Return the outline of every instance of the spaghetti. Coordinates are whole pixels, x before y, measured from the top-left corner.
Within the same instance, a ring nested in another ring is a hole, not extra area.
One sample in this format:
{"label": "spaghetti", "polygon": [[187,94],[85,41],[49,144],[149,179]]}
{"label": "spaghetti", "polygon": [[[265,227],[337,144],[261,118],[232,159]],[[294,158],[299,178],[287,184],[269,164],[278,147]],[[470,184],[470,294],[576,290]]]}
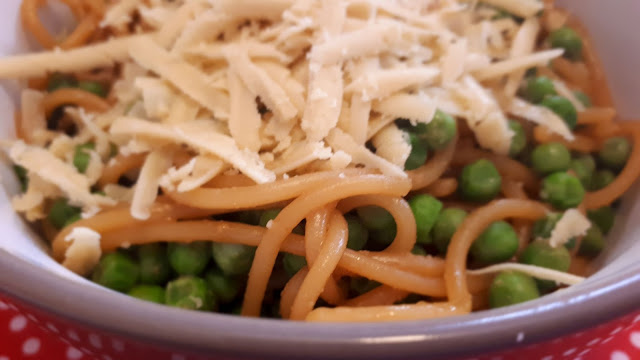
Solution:
{"label": "spaghetti", "polygon": [[[215,1],[180,1],[105,5],[101,0],[63,0],[79,23],[62,41],[44,27],[37,13],[46,1],[23,0],[20,15],[25,31],[49,52],[0,60],[0,75],[29,79],[21,110],[14,115],[19,139],[5,147],[24,189],[11,203],[30,221],[40,222],[55,260],[109,288],[127,293],[139,285],[163,288],[167,304],[191,309],[324,322],[417,320],[459,315],[496,306],[503,289],[499,277],[513,272],[538,279],[541,289],[551,280],[571,286],[584,279],[566,272],[585,274],[589,258],[601,251],[611,220],[598,216],[627,191],[640,175],[640,126],[617,119],[600,62],[583,26],[550,2],[515,2],[500,10],[493,2],[384,2],[310,1],[271,3]],[[569,251],[571,219],[559,213],[577,207],[573,218],[599,230],[580,234]],[[534,262],[550,253],[571,263]],[[59,119],[74,118],[72,127]]]}

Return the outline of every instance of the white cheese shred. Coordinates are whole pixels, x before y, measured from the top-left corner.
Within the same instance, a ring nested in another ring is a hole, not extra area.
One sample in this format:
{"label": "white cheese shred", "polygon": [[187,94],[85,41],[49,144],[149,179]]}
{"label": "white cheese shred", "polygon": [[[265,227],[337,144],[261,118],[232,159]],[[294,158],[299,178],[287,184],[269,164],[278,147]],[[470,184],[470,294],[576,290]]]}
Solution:
{"label": "white cheese shred", "polygon": [[532,265],[513,263],[502,263],[475,270],[467,270],[467,274],[474,275],[483,275],[512,270],[521,272],[542,280],[550,280],[561,284],[570,285],[577,285],[586,279],[584,277],[576,276],[568,273]]}
{"label": "white cheese shred", "polygon": [[581,212],[576,209],[569,209],[563,214],[554,227],[549,238],[549,244],[553,247],[561,246],[565,244],[575,237],[585,235],[591,226],[590,222]]}

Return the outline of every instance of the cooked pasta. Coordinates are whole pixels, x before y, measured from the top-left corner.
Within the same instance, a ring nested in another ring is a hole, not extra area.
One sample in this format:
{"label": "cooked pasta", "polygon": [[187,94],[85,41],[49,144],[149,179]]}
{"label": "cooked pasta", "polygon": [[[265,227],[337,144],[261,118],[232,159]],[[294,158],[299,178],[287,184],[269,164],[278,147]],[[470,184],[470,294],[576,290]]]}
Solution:
{"label": "cooked pasta", "polygon": [[66,37],[48,32],[37,13],[44,1],[22,0],[21,19],[25,30],[45,51],[0,59],[0,77],[27,80],[15,117],[17,139],[2,142],[23,189],[11,202],[49,240],[53,257],[68,269],[109,288],[143,299],[187,309],[321,322],[418,320],[450,316],[520,303],[583,280],[591,260],[601,252],[614,220],[613,205],[640,176],[640,124],[618,120],[598,56],[582,24],[548,1],[518,1],[234,0],[119,1],[63,0],[79,23]]}

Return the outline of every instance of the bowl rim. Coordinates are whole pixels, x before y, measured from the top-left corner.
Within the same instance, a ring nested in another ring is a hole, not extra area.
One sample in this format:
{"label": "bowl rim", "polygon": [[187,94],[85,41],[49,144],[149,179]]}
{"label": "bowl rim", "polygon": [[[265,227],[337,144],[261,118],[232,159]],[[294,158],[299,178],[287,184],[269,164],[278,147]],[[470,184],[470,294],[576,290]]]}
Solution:
{"label": "bowl rim", "polygon": [[[316,324],[268,319],[249,319],[229,315],[183,310],[141,301],[107,289],[93,288],[61,277],[0,249],[0,290],[30,305],[85,327],[159,347],[199,354],[270,358],[369,358],[430,358],[469,355],[531,344],[588,328],[639,309],[633,299],[640,299],[640,264],[636,263],[622,271],[596,278],[579,285],[581,290],[573,292],[558,292],[524,304],[442,319],[385,323],[328,323]],[[247,339],[251,339],[251,346],[243,346]],[[524,334],[524,341],[517,341]]]}

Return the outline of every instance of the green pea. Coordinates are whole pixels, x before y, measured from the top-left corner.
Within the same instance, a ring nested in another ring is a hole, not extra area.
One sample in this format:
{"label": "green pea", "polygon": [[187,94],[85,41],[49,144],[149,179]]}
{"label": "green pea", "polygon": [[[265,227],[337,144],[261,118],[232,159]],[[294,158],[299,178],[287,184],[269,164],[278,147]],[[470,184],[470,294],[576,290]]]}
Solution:
{"label": "green pea", "polygon": [[578,252],[581,255],[591,258],[596,257],[604,249],[605,245],[605,240],[602,232],[598,226],[593,223],[583,238]]}
{"label": "green pea", "polygon": [[581,91],[574,91],[573,93],[577,100],[581,102],[584,106],[588,108],[592,106],[592,104],[591,100],[588,95]]}
{"label": "green pea", "polygon": [[80,215],[81,211],[80,208],[69,205],[67,199],[61,199],[63,198],[55,200],[51,207],[48,215],[48,219],[54,227],[58,229],[62,229],[67,223],[70,219]]}
{"label": "green pea", "polygon": [[405,170],[413,170],[418,168],[426,162],[428,155],[427,145],[417,134],[409,133],[409,140],[411,147],[411,151],[409,156],[405,162]]}
{"label": "green pea", "polygon": [[580,58],[581,53],[583,44],[581,39],[579,35],[572,29],[567,27],[563,27],[559,29],[554,31],[549,35],[549,40],[552,48],[561,48],[565,50],[564,56],[570,59],[576,59]]}
{"label": "green pea", "polygon": [[541,105],[550,109],[551,110],[564,120],[568,127],[572,130],[576,127],[577,123],[577,111],[573,105],[569,100],[561,96],[554,95],[545,97],[541,102]]}
{"label": "green pea", "polygon": [[73,164],[80,173],[85,173],[90,161],[91,157],[88,151],[90,150],[94,150],[95,146],[93,143],[89,143],[85,144],[76,146],[73,159]]}
{"label": "green pea", "polygon": [[56,90],[63,88],[73,88],[77,86],[77,80],[72,76],[66,75],[58,73],[54,73],[54,74],[50,76],[47,86],[47,92],[53,92]]}
{"label": "green pea", "polygon": [[[571,256],[568,250],[565,246],[552,247],[546,240],[536,240],[526,247],[520,256],[519,261],[524,264],[534,265],[559,271],[566,272],[569,270],[571,260]],[[542,280],[538,280],[538,285],[541,291],[545,292],[552,289],[557,285],[552,281]]]}
{"label": "green pea", "polygon": [[178,243],[169,243],[167,250],[167,254],[169,263],[176,272],[181,275],[198,275],[205,269],[211,257],[210,246],[210,242],[200,241],[196,241],[188,244]]}
{"label": "green pea", "polygon": [[478,202],[485,202],[493,199],[500,192],[501,184],[501,177],[495,166],[489,161],[485,159],[481,159],[471,164],[465,166],[460,177],[460,191],[465,199]]}
{"label": "green pea", "polygon": [[613,209],[609,206],[605,206],[600,208],[587,211],[588,217],[592,223],[599,227],[602,232],[606,234],[611,230],[615,222],[615,214]]}
{"label": "green pea", "polygon": [[372,241],[377,244],[382,245],[390,245],[394,240],[397,234],[397,227],[395,222],[391,225],[392,226],[377,230],[370,230],[369,234]]}
{"label": "green pea", "polygon": [[92,276],[92,280],[97,283],[110,289],[122,292],[127,292],[134,287],[139,278],[139,266],[129,256],[119,252],[113,252],[103,256],[94,271]]}
{"label": "green pea", "polygon": [[285,253],[283,257],[283,266],[288,275],[291,277],[303,268],[307,263],[305,257],[288,253]]}
{"label": "green pea", "polygon": [[437,199],[432,196],[423,194],[414,197],[408,202],[413,212],[417,228],[417,243],[422,244],[427,244],[431,242],[431,238],[429,235],[438,217],[442,208],[442,203]]}
{"label": "green pea", "polygon": [[76,214],[67,219],[63,227],[63,228],[68,226],[82,219],[81,214],[79,213]]}
{"label": "green pea", "polygon": [[376,288],[381,285],[380,283],[366,278],[360,277],[351,277],[349,284],[350,289],[356,294],[359,295],[366,293]]}
{"label": "green pea", "polygon": [[498,221],[493,223],[475,240],[470,249],[470,253],[475,261],[485,264],[493,264],[506,261],[513,257],[518,249],[519,241],[517,234],[511,225],[503,221]]}
{"label": "green pea", "polygon": [[450,115],[442,111],[437,110],[431,122],[427,124],[419,124],[420,136],[425,139],[430,149],[437,150],[444,149],[454,138],[457,132],[457,124],[455,119]]}
{"label": "green pea", "polygon": [[433,228],[432,234],[434,243],[440,252],[440,253],[445,254],[452,238],[460,225],[467,216],[467,212],[461,209],[455,208],[447,208],[440,213]]}
{"label": "green pea", "polygon": [[137,285],[128,292],[128,295],[143,300],[153,302],[160,304],[165,304],[165,290],[163,287],[155,285]]}
{"label": "green pea", "polygon": [[206,311],[215,309],[217,306],[217,301],[212,295],[205,280],[201,278],[193,276],[182,276],[166,284],[165,300],[167,305],[185,309]]}
{"label": "green pea", "polygon": [[427,251],[421,246],[417,244],[416,244],[411,251],[412,254],[416,255],[425,256],[427,255]]}
{"label": "green pea", "polygon": [[13,165],[13,169],[15,174],[19,181],[21,190],[22,192],[26,192],[28,185],[28,180],[29,182],[27,170],[23,167],[19,165]]}
{"label": "green pea", "polygon": [[220,303],[230,303],[237,298],[241,291],[243,286],[242,282],[239,279],[227,276],[219,269],[211,269],[205,273],[205,279],[209,288],[213,293]]}
{"label": "green pea", "polygon": [[625,137],[614,137],[606,140],[603,145],[598,154],[599,159],[605,166],[614,170],[621,170],[626,164],[632,149],[630,142]]}
{"label": "green pea", "polygon": [[539,145],[534,149],[531,155],[532,167],[538,172],[542,174],[547,174],[559,171],[566,171],[569,167],[571,160],[571,155],[568,149],[563,145],[559,143],[554,143],[550,143]]}
{"label": "green pea", "polygon": [[390,228],[395,225],[395,221],[392,215],[386,210],[382,208],[375,206],[364,206],[366,207],[361,207],[356,210],[358,216],[366,228],[370,230],[382,230],[386,228]]}
{"label": "green pea", "polygon": [[212,248],[212,252],[214,260],[223,273],[228,276],[239,275],[244,275],[248,274],[252,264],[256,249],[255,247],[240,244],[218,243],[213,243]]}
{"label": "green pea", "polygon": [[562,213],[549,213],[544,218],[539,219],[535,222],[532,227],[532,236],[534,240],[539,238],[544,239],[548,239],[551,235],[551,234],[557,223],[562,217]]}
{"label": "green pea", "polygon": [[585,193],[584,188],[580,182],[575,176],[562,172],[556,172],[544,178],[540,195],[542,199],[548,202],[556,208],[562,210],[578,206],[583,200]]}
{"label": "green pea", "polygon": [[491,308],[497,308],[516,304],[539,298],[540,294],[537,288],[536,283],[532,277],[523,273],[514,271],[504,271],[497,275],[492,282],[489,292],[489,303]]}
{"label": "green pea", "polygon": [[557,95],[553,82],[548,77],[542,76],[532,78],[527,81],[525,91],[525,96],[530,102],[535,103],[539,103],[547,96],[553,95]]}
{"label": "green pea", "polygon": [[77,86],[78,88],[83,90],[94,94],[101,97],[106,97],[107,95],[107,91],[103,85],[101,83],[92,81],[80,81]]}
{"label": "green pea", "polygon": [[165,245],[160,243],[154,243],[152,244],[145,244],[138,247],[137,251],[140,269],[140,282],[144,284],[157,285],[166,283],[170,275],[171,269],[167,255],[167,250]]}
{"label": "green pea", "polygon": [[512,130],[514,134],[511,140],[509,155],[514,157],[520,154],[526,148],[527,144],[527,140],[526,135],[524,129],[521,124],[517,121],[513,120],[509,120],[509,126],[510,130]]}
{"label": "green pea", "polygon": [[346,215],[345,218],[347,222],[348,226],[348,239],[347,248],[357,251],[362,250],[365,246],[369,237],[369,233],[357,216],[351,215]]}
{"label": "green pea", "polygon": [[616,176],[612,171],[608,170],[599,170],[595,172],[592,181],[592,190],[595,191],[605,188],[609,185],[615,180]]}
{"label": "green pea", "polygon": [[591,155],[585,155],[578,158],[572,160],[569,167],[575,174],[581,182],[585,189],[590,189],[592,186],[593,175],[595,171],[596,166],[595,161]]}

